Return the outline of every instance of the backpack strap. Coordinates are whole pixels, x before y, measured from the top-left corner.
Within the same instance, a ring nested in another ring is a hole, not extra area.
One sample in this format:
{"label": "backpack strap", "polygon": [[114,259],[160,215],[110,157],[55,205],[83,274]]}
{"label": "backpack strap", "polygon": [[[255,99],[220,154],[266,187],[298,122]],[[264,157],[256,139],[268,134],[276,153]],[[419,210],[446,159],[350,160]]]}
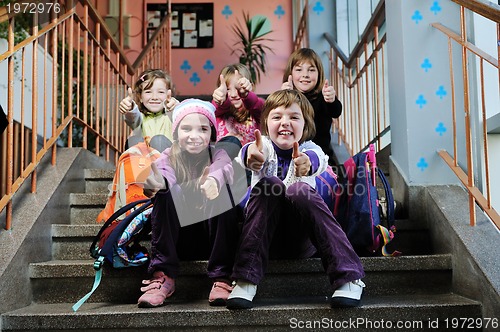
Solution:
{"label": "backpack strap", "polygon": [[[105,223],[101,228],[99,232],[95,237],[91,246],[90,250],[92,257],[98,256],[93,266],[96,271],[93,287],[89,292],[73,305],[72,309],[76,312],[96,290],[100,284],[102,276],[102,270],[106,256],[110,253],[106,253],[114,246],[113,240],[115,242],[117,237],[128,224],[131,221],[141,212],[151,205],[151,199],[145,199],[130,203],[116,211]],[[123,213],[141,203],[143,203],[143,205],[136,209],[126,217],[128,219],[121,221],[120,227],[116,227],[99,252],[95,252],[96,245],[105,229],[119,216],[123,214]]]}
{"label": "backpack strap", "polygon": [[[86,301],[93,293],[97,288],[99,285],[101,281],[102,275],[102,266],[104,258],[104,256],[100,256],[94,263],[94,269],[96,269],[96,274],[93,286],[90,292],[88,293],[84,296],[72,306],[73,311],[76,312]],[[100,267],[96,268],[96,263]]]}
{"label": "backpack strap", "polygon": [[92,243],[90,247],[90,252],[92,256],[93,258],[94,256],[94,252],[93,247],[94,249],[96,245],[105,229],[121,215],[128,211],[134,207],[140,204],[151,202],[151,199],[142,199],[144,200],[140,200],[132,202],[122,207],[113,213],[103,225],[96,236],[94,238]]}
{"label": "backpack strap", "polygon": [[382,182],[384,188],[387,206],[387,221],[389,229],[388,229],[381,225],[377,226],[381,234],[384,243],[381,249],[382,255],[386,257],[388,256],[393,257],[400,256],[402,252],[395,250],[391,253],[387,252],[386,246],[393,238],[396,231],[395,223],[394,204],[394,200],[392,192],[389,183],[382,170],[378,168],[377,171],[379,177]]}

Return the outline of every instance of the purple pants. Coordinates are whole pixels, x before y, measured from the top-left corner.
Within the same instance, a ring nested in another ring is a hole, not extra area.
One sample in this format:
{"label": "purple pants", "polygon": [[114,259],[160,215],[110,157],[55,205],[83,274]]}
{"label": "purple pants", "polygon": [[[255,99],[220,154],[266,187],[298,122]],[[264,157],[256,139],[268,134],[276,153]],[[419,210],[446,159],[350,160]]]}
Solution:
{"label": "purple pants", "polygon": [[255,284],[259,284],[263,277],[270,258],[298,258],[311,257],[317,251],[320,257],[331,284],[334,289],[348,282],[364,277],[364,272],[360,259],[353,249],[345,234],[316,190],[305,183],[299,182],[292,185],[287,189],[281,180],[276,177],[262,178],[252,190],[246,209],[246,214],[232,276],[234,280],[242,279]]}
{"label": "purple pants", "polygon": [[[151,259],[148,270],[151,274],[157,270],[162,271],[171,278],[177,278],[179,271],[179,260],[188,260],[208,259],[207,277],[214,279],[223,278],[229,279],[232,269],[239,236],[238,221],[242,219],[238,215],[238,207],[233,208],[221,214],[203,221],[184,227],[180,226],[171,190],[162,190],[155,195],[152,214]],[[217,203],[218,198],[208,202],[205,211]]]}

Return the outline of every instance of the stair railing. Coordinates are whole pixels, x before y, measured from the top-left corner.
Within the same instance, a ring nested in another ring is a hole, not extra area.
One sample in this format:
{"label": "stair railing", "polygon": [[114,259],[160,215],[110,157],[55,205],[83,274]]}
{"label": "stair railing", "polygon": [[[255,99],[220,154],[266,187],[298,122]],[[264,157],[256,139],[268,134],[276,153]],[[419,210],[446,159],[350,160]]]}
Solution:
{"label": "stair railing", "polygon": [[[334,127],[338,132],[339,144],[344,144],[351,155],[364,150],[372,143],[376,143],[377,151],[383,148],[383,138],[390,128],[388,104],[386,100],[387,83],[384,74],[386,34],[379,34],[379,28],[385,20],[385,1],[381,0],[374,12],[371,19],[350,56],[346,57],[331,35],[324,35],[331,47],[330,60],[332,80],[339,96],[342,100],[346,111],[340,119],[334,121]],[[458,43],[463,49],[461,62],[463,70],[464,91],[455,91],[454,77],[450,74],[453,97],[464,95],[465,115],[467,163],[465,170],[459,165],[457,149],[456,120],[456,110],[453,102],[452,107],[454,126],[453,138],[454,142],[453,158],[445,149],[438,152],[464,185],[469,193],[470,224],[475,225],[476,216],[475,209],[477,203],[499,229],[500,227],[500,217],[492,206],[490,188],[488,142],[487,138],[488,134],[484,89],[484,66],[491,66],[494,72],[499,73],[500,55],[497,60],[483,51],[467,40],[467,29],[465,17],[466,9],[482,16],[496,23],[498,39],[500,41],[500,6],[484,0],[451,0],[461,6],[461,34],[457,34],[437,22],[431,25],[448,36],[450,50],[453,42]],[[480,96],[478,104],[482,112],[482,144],[481,149],[484,168],[484,189],[482,192],[475,183],[474,163],[479,163],[472,151],[472,130],[470,115],[470,92],[468,68],[471,62],[468,56],[475,56],[479,69]],[[453,73],[453,63],[450,52],[450,72]]]}
{"label": "stair railing", "polygon": [[384,74],[386,33],[379,34],[379,28],[385,21],[385,1],[381,0],[374,11],[370,20],[348,58],[329,33],[323,35],[330,45],[330,79],[343,103],[345,111],[342,117],[333,121],[333,125],[338,134],[338,145],[344,144],[348,152],[352,155],[360,151],[365,151],[370,144],[374,142],[377,152],[389,143],[381,140],[390,127],[388,105],[386,101],[387,84]]}
{"label": "stair railing", "polygon": [[2,105],[7,112],[8,126],[1,136],[0,153],[2,164],[0,171],[0,212],[5,213],[5,230],[12,227],[13,197],[27,179],[31,178],[30,191],[35,194],[37,186],[37,168],[43,157],[50,153],[52,166],[57,164],[57,146],[75,147],[79,146],[89,150],[109,161],[116,162],[128,136],[129,131],[117,109],[118,102],[125,97],[126,89],[135,79],[141,71],[152,64],[170,71],[170,54],[169,19],[165,19],[134,65],[129,62],[122,48],[117,44],[102,18],[89,0],[63,0],[53,1],[50,10],[45,1],[29,1],[40,4],[34,14],[24,14],[26,1],[15,1],[0,9],[0,26],[6,30],[7,50],[0,53],[0,66],[6,66],[7,75],[0,76],[0,95],[5,91],[7,103]]}
{"label": "stair railing", "polygon": [[[485,98],[485,85],[488,81],[484,79],[487,72],[491,73],[495,72],[497,76],[496,83],[500,86],[500,45],[499,43],[497,59],[482,50],[467,39],[467,28],[466,11],[473,12],[487,19],[496,23],[497,41],[500,41],[500,6],[489,1],[477,0],[451,0],[460,6],[460,35],[439,23],[434,23],[430,25],[445,34],[448,38],[450,73],[452,96],[453,141],[453,151],[452,155],[444,149],[437,152],[465,186],[469,194],[470,225],[474,226],[476,222],[476,203],[486,213],[496,226],[500,229],[500,217],[497,211],[492,207],[488,143],[488,125],[487,112],[498,117],[500,112],[499,104],[494,105],[494,110],[487,109]],[[457,117],[462,119],[462,115],[458,115],[454,100],[456,96],[463,96],[464,100],[463,118],[465,122],[465,134],[466,168],[460,166],[458,156]],[[454,74],[454,63],[451,50],[453,41],[462,48],[462,56],[460,60],[462,71],[463,91],[456,91]],[[479,102],[475,105],[471,105],[471,90],[478,87],[470,85],[470,74],[469,69],[474,63],[478,63]],[[474,138],[471,111],[472,106],[480,109],[482,128],[478,129],[479,135]],[[479,176],[484,176],[484,184],[481,191],[477,185],[478,178],[473,172],[477,164],[484,165],[484,174]],[[473,152],[473,141],[482,141],[481,147],[476,149],[480,151],[481,156]]]}

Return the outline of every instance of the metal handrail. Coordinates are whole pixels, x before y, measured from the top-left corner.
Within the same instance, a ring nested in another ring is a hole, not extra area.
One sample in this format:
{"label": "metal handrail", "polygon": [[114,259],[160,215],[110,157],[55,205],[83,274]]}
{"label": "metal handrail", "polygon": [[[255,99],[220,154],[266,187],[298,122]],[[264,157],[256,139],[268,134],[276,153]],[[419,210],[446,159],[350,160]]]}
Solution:
{"label": "metal handrail", "polygon": [[[341,119],[334,121],[334,127],[338,132],[339,144],[343,143],[352,155],[366,148],[370,142],[377,141],[377,150],[381,147],[380,140],[390,126],[385,98],[386,84],[383,73],[386,34],[379,35],[379,28],[385,20],[385,0],[380,1],[359,41],[349,57],[345,55],[330,34],[324,35],[331,47],[330,61],[332,77],[338,94],[343,101],[346,111]],[[459,34],[436,22],[430,25],[448,36],[450,49],[452,41],[458,43],[463,49],[462,63],[464,75],[463,79],[466,90],[456,95],[464,94],[465,106],[467,164],[465,172],[458,164],[456,125],[456,112],[454,102],[452,104],[454,127],[454,147],[453,158],[445,149],[437,152],[462,182],[469,193],[470,224],[475,225],[476,216],[475,212],[476,204],[486,213],[496,226],[500,229],[500,218],[497,211],[492,207],[490,189],[489,167],[485,104],[484,99],[484,86],[480,102],[482,108],[483,156],[485,183],[484,194],[474,183],[474,162],[471,143],[471,130],[469,109],[469,85],[467,72],[468,64],[467,54],[472,54],[478,59],[480,66],[480,84],[484,85],[483,74],[485,65],[493,66],[500,74],[500,57],[496,59],[489,55],[467,40],[466,35],[466,23],[464,12],[465,8],[497,23],[497,34],[500,41],[500,6],[485,0],[451,0],[461,6],[461,33]],[[450,74],[453,72],[451,54],[450,50]],[[374,84],[368,84],[369,77],[373,77]],[[452,74],[452,89],[454,94],[454,79]]]}
{"label": "metal handrail", "polygon": [[[467,22],[465,18],[466,10],[476,13],[496,23],[498,40],[500,40],[500,6],[488,1],[476,0],[465,1],[461,0],[451,0],[460,5],[460,35],[439,23],[434,23],[430,25],[447,36],[448,42],[452,96],[463,94],[464,101],[465,140],[466,158],[466,168],[459,166],[458,153],[458,143],[456,126],[457,118],[457,112],[454,101],[452,102],[453,132],[453,155],[443,149],[438,151],[438,154],[452,170],[465,187],[469,194],[469,217],[471,226],[476,225],[476,203],[484,211],[496,226],[500,230],[500,214],[492,207],[491,196],[490,169],[488,147],[488,136],[484,87],[484,66],[488,65],[496,69],[500,83],[500,51],[496,59],[477,47],[467,39]],[[469,76],[468,70],[470,61],[469,55],[473,55],[479,64],[479,83],[481,90],[479,106],[481,110],[482,134],[482,162],[484,166],[485,185],[482,191],[477,187],[474,172],[474,164],[481,161],[473,157],[471,115]],[[455,92],[455,79],[453,75],[454,68],[452,54],[452,42],[458,43],[462,50],[461,62],[463,75],[462,77],[464,90],[458,93]]]}
{"label": "metal handrail", "polygon": [[[7,62],[7,105],[3,105],[7,112],[8,126],[0,143],[0,157],[3,165],[0,171],[1,184],[0,211],[5,211],[5,230],[12,227],[13,197],[24,183],[31,178],[31,192],[35,193],[37,189],[37,168],[42,158],[50,152],[52,165],[57,163],[56,146],[80,146],[93,152],[109,161],[116,162],[128,135],[129,130],[116,109],[120,100],[125,97],[126,89],[135,79],[137,75],[149,65],[158,65],[170,71],[170,36],[168,19],[164,20],[141,54],[142,61],[137,61],[132,65],[107,28],[103,19],[89,0],[60,0],[55,2],[63,8],[59,13],[52,13],[48,22],[40,24],[40,15],[34,14],[29,27],[29,34],[21,41],[15,44],[16,19],[21,14],[9,13],[7,7],[0,8],[0,23],[8,24],[8,50],[0,55],[0,63]],[[19,75],[21,83],[19,90],[15,86]],[[18,125],[14,120],[14,113],[19,114]],[[31,117],[31,129],[26,125]],[[28,72],[27,67],[31,67],[31,78]]]}
{"label": "metal handrail", "polygon": [[330,79],[344,105],[345,112],[342,117],[333,121],[333,129],[338,132],[338,145],[343,144],[348,152],[352,155],[365,149],[371,142],[375,142],[376,151],[380,151],[385,144],[382,140],[390,125],[389,118],[388,104],[385,97],[387,89],[384,73],[386,34],[379,34],[379,28],[385,21],[385,1],[381,0],[373,12],[372,16],[349,57],[345,55],[331,34],[325,33],[324,37],[330,46],[329,60],[330,64]]}

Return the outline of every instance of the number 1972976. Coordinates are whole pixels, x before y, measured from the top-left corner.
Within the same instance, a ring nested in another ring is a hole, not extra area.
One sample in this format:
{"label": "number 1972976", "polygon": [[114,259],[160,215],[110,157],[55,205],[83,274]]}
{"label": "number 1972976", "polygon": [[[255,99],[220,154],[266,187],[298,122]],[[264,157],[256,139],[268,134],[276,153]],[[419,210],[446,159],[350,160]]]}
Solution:
{"label": "number 1972976", "polygon": [[9,3],[6,5],[8,14],[14,14],[23,13],[32,14],[59,13],[61,10],[61,5],[56,2],[18,2],[16,3]]}

